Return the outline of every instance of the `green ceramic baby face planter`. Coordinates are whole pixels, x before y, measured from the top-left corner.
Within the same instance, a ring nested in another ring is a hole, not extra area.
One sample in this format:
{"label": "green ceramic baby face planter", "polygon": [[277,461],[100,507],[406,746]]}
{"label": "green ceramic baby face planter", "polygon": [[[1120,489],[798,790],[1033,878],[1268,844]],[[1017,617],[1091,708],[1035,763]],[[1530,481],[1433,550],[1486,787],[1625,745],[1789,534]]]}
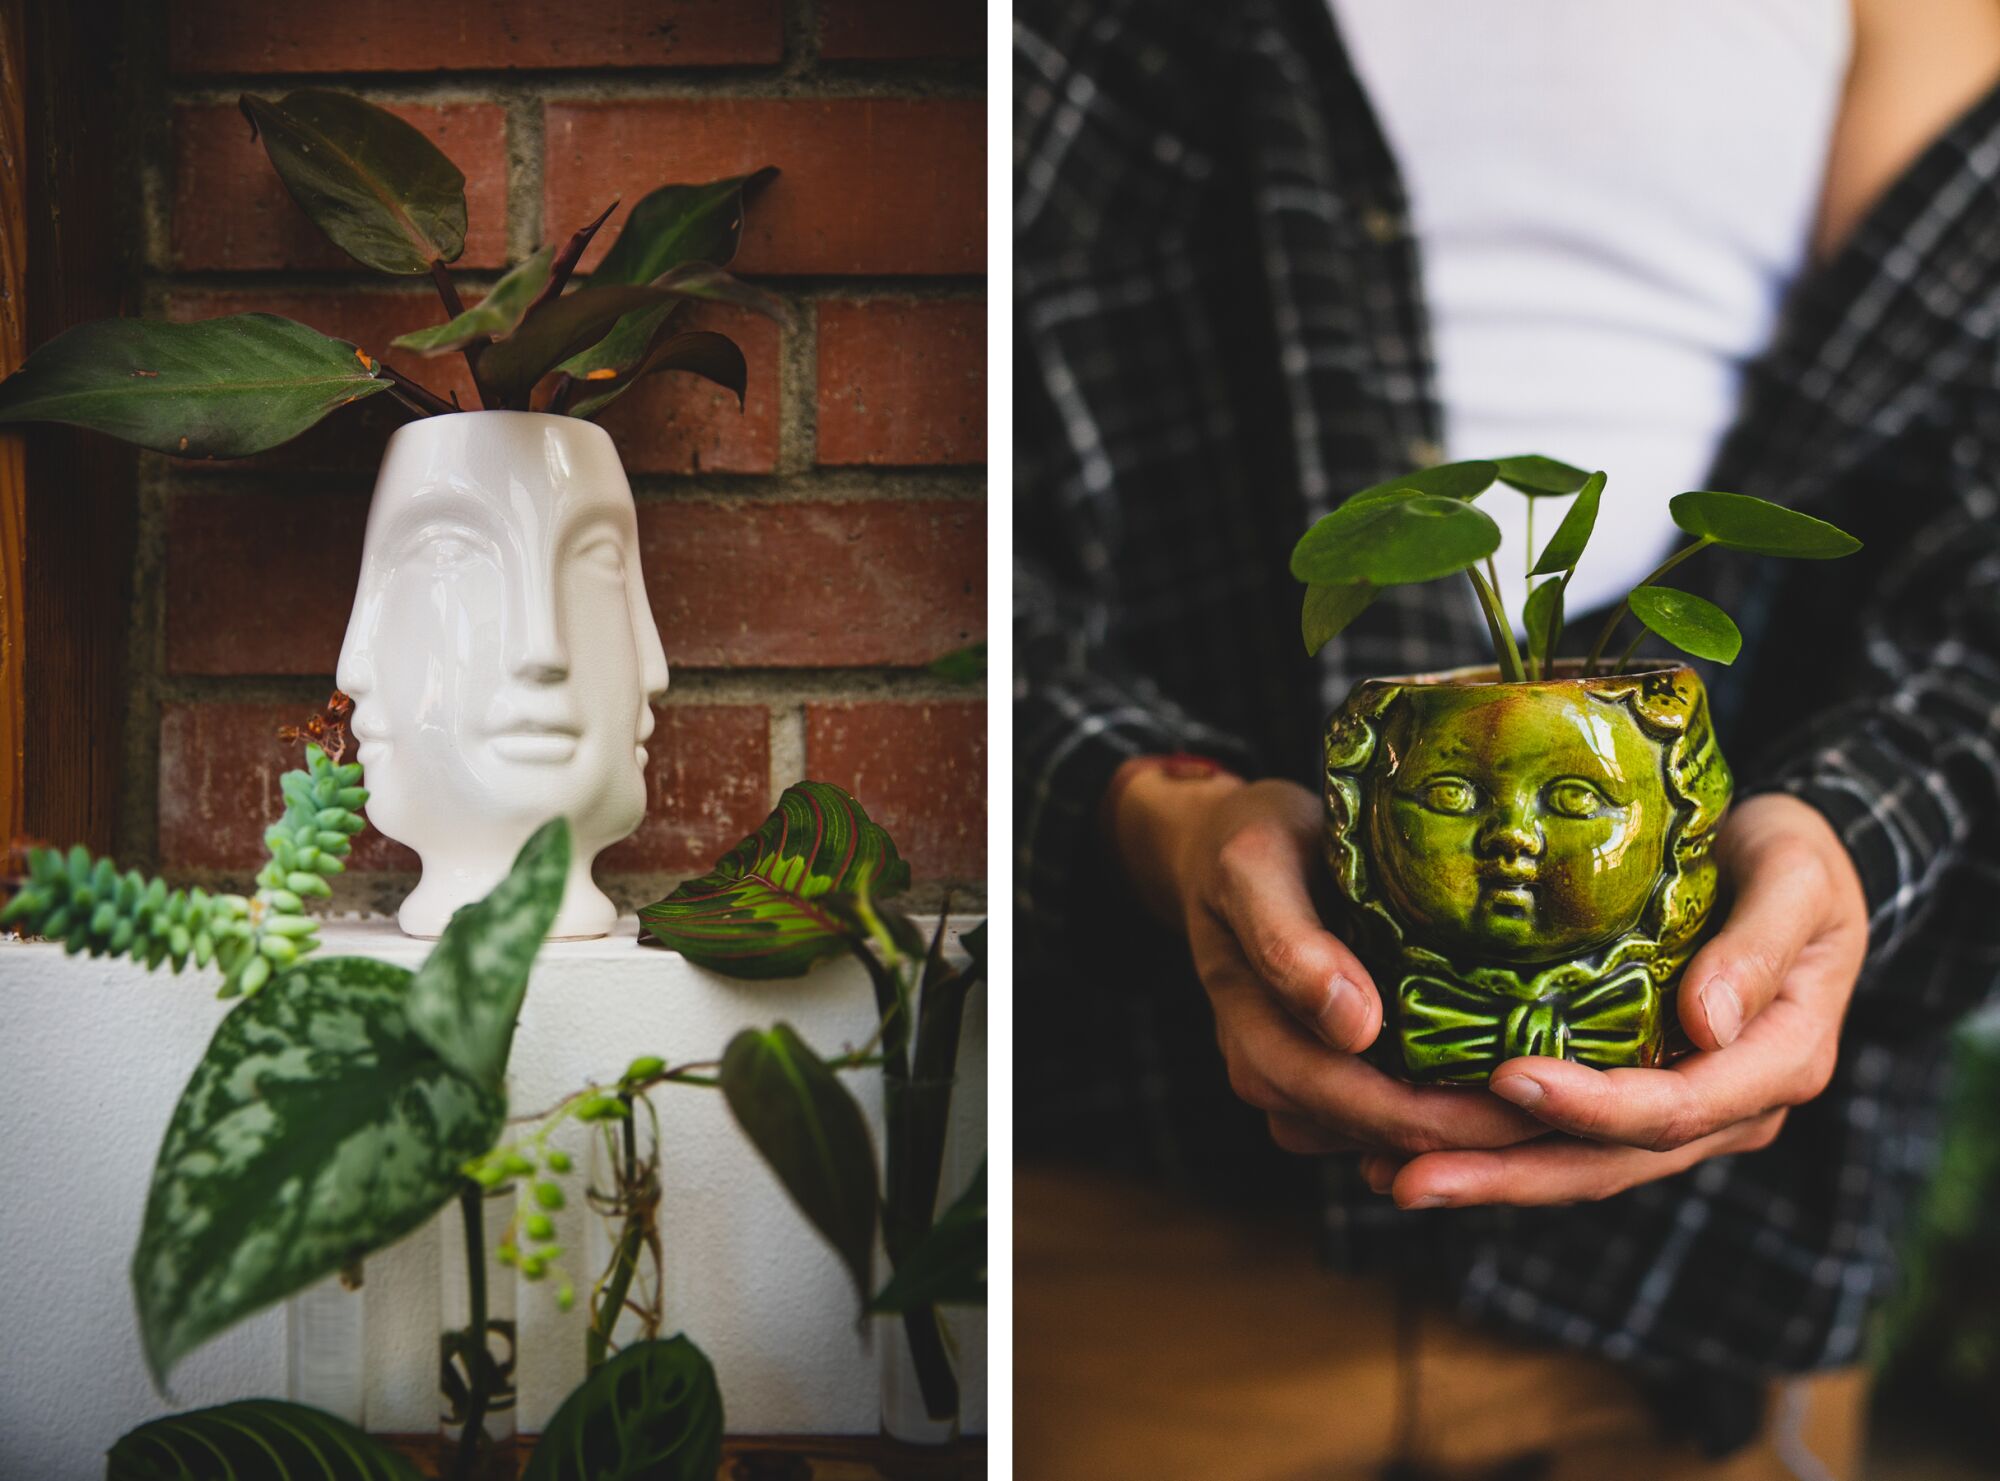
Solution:
{"label": "green ceramic baby face planter", "polygon": [[1688,667],[1632,674],[1495,684],[1492,671],[1361,683],[1330,722],[1325,750],[1329,853],[1351,940],[1390,1004],[1405,1071],[1413,1080],[1479,1083],[1502,1061],[1523,1054],[1557,1055],[1603,1068],[1660,1063],[1674,984],[1708,916],[1717,888],[1710,844],[1731,792],[1730,774],[1716,746],[1700,681]]}

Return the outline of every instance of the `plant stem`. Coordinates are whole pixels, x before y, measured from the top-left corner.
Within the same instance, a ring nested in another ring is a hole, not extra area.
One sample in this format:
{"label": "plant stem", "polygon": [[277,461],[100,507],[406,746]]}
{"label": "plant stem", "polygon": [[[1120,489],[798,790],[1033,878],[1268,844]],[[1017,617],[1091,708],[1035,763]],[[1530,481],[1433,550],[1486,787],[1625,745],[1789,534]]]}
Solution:
{"label": "plant stem", "polygon": [[1636,650],[1645,637],[1648,630],[1641,626],[1640,630],[1618,659],[1613,667],[1609,672],[1614,673],[1623,672],[1634,656]]}
{"label": "plant stem", "polygon": [[644,1239],[643,1215],[635,1195],[638,1173],[635,1120],[630,1113],[634,1097],[627,1092],[619,1097],[629,1110],[622,1127],[622,1169],[618,1178],[618,1191],[625,1218],[605,1281],[601,1284],[586,1341],[587,1371],[594,1372],[608,1357],[615,1326],[623,1310]]}
{"label": "plant stem", "polygon": [[[1584,677],[1593,676],[1603,652],[1620,622],[1629,610],[1629,595],[1616,607],[1600,632],[1587,657],[1583,672]],[[1675,553],[1635,585],[1633,589],[1652,584],[1690,557],[1714,543],[1710,537],[1703,536],[1690,545]]]}
{"label": "plant stem", "polygon": [[1499,666],[1501,682],[1525,682],[1525,676],[1519,651],[1497,593],[1479,573],[1476,567],[1467,567],[1466,572],[1474,587],[1488,624]]}
{"label": "plant stem", "polygon": [[904,1312],[903,1325],[910,1344],[912,1360],[928,1417],[934,1420],[957,1419],[960,1395],[958,1382],[945,1347],[936,1308],[927,1305]]}
{"label": "plant stem", "polygon": [[468,1412],[462,1429],[452,1474],[461,1480],[471,1476],[480,1441],[484,1438],[484,1419],[491,1396],[491,1363],[487,1332],[487,1296],[483,1228],[483,1189],[469,1179],[461,1189],[460,1200],[464,1229],[470,1311],[466,1345],[462,1348],[469,1386]]}
{"label": "plant stem", "polygon": [[1530,496],[1527,501],[1524,562],[1525,566],[1524,577],[1532,579],[1533,569],[1536,562],[1534,536],[1534,514],[1536,500]]}
{"label": "plant stem", "polygon": [[382,362],[378,362],[382,374],[391,384],[391,393],[406,404],[426,415],[452,414],[454,407],[418,383]]}
{"label": "plant stem", "polygon": [[[434,259],[431,265],[431,276],[450,320],[464,313],[464,306],[446,267],[441,259]],[[478,357],[484,346],[482,342],[476,341],[464,349],[463,353],[483,408],[488,401],[486,390],[478,375]]]}

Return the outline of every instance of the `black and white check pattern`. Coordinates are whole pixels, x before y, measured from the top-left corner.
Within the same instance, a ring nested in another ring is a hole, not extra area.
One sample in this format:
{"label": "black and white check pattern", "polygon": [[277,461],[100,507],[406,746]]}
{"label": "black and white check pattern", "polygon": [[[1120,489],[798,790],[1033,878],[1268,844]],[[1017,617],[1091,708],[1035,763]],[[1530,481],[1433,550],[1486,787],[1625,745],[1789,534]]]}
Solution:
{"label": "black and white check pattern", "polygon": [[[1185,750],[1312,785],[1320,721],[1356,677],[1482,661],[1488,640],[1471,598],[1455,585],[1392,589],[1316,661],[1303,656],[1287,552],[1307,522],[1345,492],[1438,458],[1441,435],[1415,248],[1394,165],[1322,1],[1023,0],[1017,7],[1017,900],[1024,953],[1020,1013],[1052,1027],[1020,1037],[1023,1145],[1125,1135],[1136,1161],[1173,1163],[1172,1127],[1220,1072],[1184,962],[1140,970],[1145,927],[1115,904],[1093,829],[1106,779],[1128,755]],[[1778,1143],[1588,1207],[1408,1216],[1366,1193],[1343,1163],[1327,1163],[1321,1202],[1332,1256],[1351,1265],[1418,1256],[1469,1317],[1607,1355],[1656,1374],[1754,1378],[1854,1360],[1868,1313],[1893,1281],[1892,1237],[1932,1152],[1943,1030],[1992,993],[2000,963],[2000,91],[1976,106],[1906,172],[1837,256],[1799,284],[1773,347],[1754,366],[1710,484],[1809,508],[1862,536],[1864,553],[1836,564],[1757,562],[1708,551],[1681,574],[1737,615],[1747,639],[1738,665],[1706,674],[1740,791],[1795,790],[1834,820],[1861,872],[1872,914],[1871,950],[1833,1088],[1791,1117]]]}

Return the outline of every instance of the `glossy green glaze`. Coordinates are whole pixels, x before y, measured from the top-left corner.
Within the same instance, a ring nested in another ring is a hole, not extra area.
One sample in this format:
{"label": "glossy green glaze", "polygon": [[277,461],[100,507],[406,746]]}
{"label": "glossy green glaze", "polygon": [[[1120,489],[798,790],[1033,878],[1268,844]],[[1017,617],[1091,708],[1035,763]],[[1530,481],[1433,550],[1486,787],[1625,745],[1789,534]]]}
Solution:
{"label": "glossy green glaze", "polygon": [[1340,897],[1343,931],[1382,990],[1407,1076],[1419,1082],[1481,1083],[1504,1060],[1526,1054],[1556,1055],[1604,1069],[1662,1061],[1674,987],[1715,902],[1712,838],[1731,797],[1731,775],[1715,743],[1702,684],[1687,666],[1581,679],[1572,664],[1547,682],[1499,684],[1490,668],[1407,679],[1363,681],[1329,722],[1325,751],[1328,855]]}

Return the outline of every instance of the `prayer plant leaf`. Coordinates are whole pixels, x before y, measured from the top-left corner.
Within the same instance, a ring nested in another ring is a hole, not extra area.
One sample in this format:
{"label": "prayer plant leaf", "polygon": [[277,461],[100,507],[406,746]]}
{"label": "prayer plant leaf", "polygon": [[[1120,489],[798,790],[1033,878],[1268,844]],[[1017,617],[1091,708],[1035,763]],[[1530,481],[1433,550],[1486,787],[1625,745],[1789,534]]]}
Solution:
{"label": "prayer plant leaf", "polygon": [[1291,572],[1297,579],[1316,585],[1368,582],[1378,586],[1418,583],[1457,573],[1492,553],[1501,541],[1500,529],[1487,514],[1458,498],[1421,494],[1409,497],[1350,501],[1321,519],[1300,539],[1291,557]]}
{"label": "prayer plant leaf", "polygon": [[828,783],[805,781],[785,789],[778,806],[759,829],[738,843],[705,876],[682,884],[671,896],[639,911],[645,931],[660,944],[677,951],[700,966],[739,978],[769,979],[799,976],[821,958],[843,951],[857,936],[848,897],[889,898],[909,885],[911,871],[890,837],[848,793]]}
{"label": "prayer plant leaf", "polygon": [[1627,598],[1630,609],[1644,626],[1673,645],[1694,656],[1724,664],[1732,663],[1740,651],[1743,636],[1731,618],[1713,603],[1691,593],[1647,584],[1634,589]]}
{"label": "prayer plant leaf", "polygon": [[653,286],[585,288],[542,303],[530,311],[509,336],[486,347],[480,357],[480,379],[505,406],[525,407],[529,391],[542,376],[602,337],[629,311],[666,300],[668,291]]}
{"label": "prayer plant leaf", "polygon": [[1537,672],[1546,675],[1548,663],[1556,648],[1563,622],[1563,581],[1556,577],[1549,577],[1531,591],[1524,605],[1523,622],[1527,638],[1529,655]]}
{"label": "prayer plant leaf", "polygon": [[1829,559],[1847,556],[1861,549],[1861,542],[1837,526],[1783,506],[1750,496],[1714,491],[1695,491],[1676,496],[1669,505],[1674,523],[1686,532],[1725,547],[1763,555],[1804,559]]}
{"label": "prayer plant leaf", "polygon": [[1543,455],[1527,454],[1494,460],[1499,479],[1516,490],[1531,497],[1548,497],[1574,494],[1582,488],[1588,476],[1585,471]]}
{"label": "prayer plant leaf", "polygon": [[1529,574],[1534,575],[1562,574],[1573,570],[1579,561],[1593,532],[1607,478],[1602,471],[1589,475]]}
{"label": "prayer plant leaf", "polygon": [[697,185],[665,185],[651,192],[632,207],[618,236],[590,278],[594,285],[649,283],[673,267],[690,262],[725,264],[733,258],[740,242],[744,200],[777,176],[777,168],[767,167],[750,174]]}
{"label": "prayer plant leaf", "polygon": [[1343,507],[1384,499],[1402,497],[1412,492],[1462,500],[1476,499],[1490,488],[1498,476],[1498,464],[1485,460],[1473,460],[1438,465],[1383,482],[1362,490],[1343,501]]}
{"label": "prayer plant leaf", "polygon": [[737,1122],[806,1217],[835,1250],[851,1275],[863,1305],[870,1301],[878,1193],[875,1156],[860,1106],[835,1074],[785,1022],[767,1031],[742,1030],[725,1049],[719,1074],[722,1092]]}
{"label": "prayer plant leaf", "polygon": [[161,1417],[128,1432],[113,1445],[107,1457],[106,1481],[293,1481],[420,1481],[420,1474],[411,1463],[342,1419],[308,1406],[271,1399],[252,1399]]}
{"label": "prayer plant leaf", "polygon": [[1377,588],[1365,581],[1343,584],[1310,584],[1302,606],[1301,629],[1307,655],[1313,655],[1355,620],[1374,600]]}
{"label": "prayer plant leaf", "polygon": [[38,348],[0,387],[0,422],[59,421],[101,432],[152,450],[198,458],[241,458],[287,442],[349,402],[389,389],[377,362],[355,346],[272,314],[245,314],[192,323],[115,318],[79,325]]}
{"label": "prayer plant leaf", "polygon": [[411,982],[406,1010],[412,1026],[447,1064],[488,1089],[500,1093],[519,1010],[536,956],[562,902],[568,878],[571,846],[568,822],[560,816],[543,825],[520,849],[509,873],[485,898],[459,909]]}
{"label": "prayer plant leaf", "polygon": [[406,1013],[411,973],[371,959],[313,957],[276,978],[225,1017],[175,1109],[159,1152],[131,1272],[146,1361],[160,1386],[180,1358],[239,1320],[414,1231],[464,1185],[464,1163],[490,1149],[505,1121],[504,1098],[447,1065],[413,1027]]}
{"label": "prayer plant leaf", "polygon": [[878,1313],[898,1313],[929,1305],[985,1305],[987,1278],[987,1211],[986,1168],[983,1161],[972,1182],[898,1264],[892,1278],[870,1305]]}
{"label": "prayer plant leaf", "polygon": [[593,417],[642,378],[652,373],[677,370],[693,373],[736,394],[741,408],[747,387],[747,365],[739,347],[725,336],[708,330],[664,335],[646,357],[625,374],[594,372],[567,408],[569,416]]}
{"label": "prayer plant leaf", "polygon": [[276,103],[246,93],[239,104],[295,202],[332,242],[365,266],[393,274],[426,274],[434,261],[453,262],[462,254],[467,223],[464,175],[423,133],[387,111],[352,95],[320,89],[297,90]]}
{"label": "prayer plant leaf", "polygon": [[537,1441],[522,1481],[714,1481],[721,1469],[724,1405],[714,1371],[707,1357],[686,1336],[637,1342],[595,1370],[562,1404]]}
{"label": "prayer plant leaf", "polygon": [[430,357],[459,350],[478,341],[507,336],[520,324],[549,283],[556,248],[546,246],[508,272],[481,302],[443,324],[429,326],[394,339],[391,344]]}

